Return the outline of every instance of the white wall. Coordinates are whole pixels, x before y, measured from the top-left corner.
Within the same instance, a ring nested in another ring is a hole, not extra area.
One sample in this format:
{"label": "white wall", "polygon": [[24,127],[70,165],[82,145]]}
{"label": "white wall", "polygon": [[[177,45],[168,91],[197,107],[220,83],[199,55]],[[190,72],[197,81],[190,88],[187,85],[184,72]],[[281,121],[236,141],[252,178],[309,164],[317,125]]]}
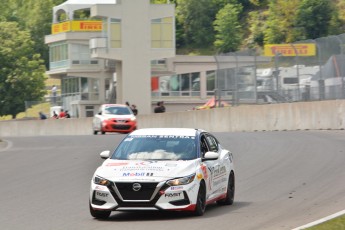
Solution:
{"label": "white wall", "polygon": [[[138,128],[155,127],[184,127],[199,128],[214,132],[260,131],[300,130],[337,130],[345,128],[345,100],[333,100],[331,101],[325,101],[258,105],[246,105],[235,107],[221,108],[197,111],[173,112],[169,112],[161,114],[141,115],[138,116]],[[43,120],[26,120],[0,121],[0,137],[17,136],[54,135],[92,135],[92,118],[72,118],[57,120],[53,119]]]}

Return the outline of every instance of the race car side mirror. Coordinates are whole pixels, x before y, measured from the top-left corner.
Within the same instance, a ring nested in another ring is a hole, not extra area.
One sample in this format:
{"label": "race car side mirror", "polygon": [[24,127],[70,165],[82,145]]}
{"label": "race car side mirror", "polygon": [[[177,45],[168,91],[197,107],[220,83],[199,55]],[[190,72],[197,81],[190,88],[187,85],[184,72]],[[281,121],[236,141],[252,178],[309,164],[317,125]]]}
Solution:
{"label": "race car side mirror", "polygon": [[219,153],[215,152],[206,152],[203,158],[203,161],[212,160],[217,160],[219,157]]}
{"label": "race car side mirror", "polygon": [[110,151],[108,150],[101,152],[100,155],[102,159],[106,159],[109,158],[110,154]]}

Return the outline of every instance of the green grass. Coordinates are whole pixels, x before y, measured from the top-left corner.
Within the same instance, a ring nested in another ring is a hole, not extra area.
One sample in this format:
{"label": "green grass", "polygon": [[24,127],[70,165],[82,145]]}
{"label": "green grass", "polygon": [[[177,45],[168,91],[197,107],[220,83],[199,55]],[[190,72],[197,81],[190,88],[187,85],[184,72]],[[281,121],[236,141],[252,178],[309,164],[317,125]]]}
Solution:
{"label": "green grass", "polygon": [[306,229],[309,230],[345,230],[345,215],[341,215],[343,216],[338,217],[320,224],[317,225]]}
{"label": "green grass", "polygon": [[[49,117],[50,109],[50,103],[46,102],[48,103],[43,103],[35,105],[30,108],[26,111],[18,114],[17,115],[16,119],[33,118],[39,118],[39,113],[40,111],[44,113]],[[1,115],[0,120],[11,120],[12,118],[12,116],[8,115],[6,116],[2,116]]]}

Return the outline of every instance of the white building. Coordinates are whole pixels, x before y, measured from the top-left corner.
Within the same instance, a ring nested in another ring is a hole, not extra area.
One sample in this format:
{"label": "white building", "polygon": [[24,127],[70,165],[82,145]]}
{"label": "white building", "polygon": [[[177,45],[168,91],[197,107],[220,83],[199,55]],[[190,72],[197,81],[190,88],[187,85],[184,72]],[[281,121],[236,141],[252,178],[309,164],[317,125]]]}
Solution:
{"label": "white building", "polygon": [[[122,103],[129,102],[137,105],[140,114],[151,114],[157,101],[165,101],[167,111],[185,110],[204,103],[208,98],[213,96],[216,88],[216,72],[221,61],[222,68],[237,68],[243,66],[253,65],[254,58],[224,58],[218,61],[212,56],[175,56],[175,4],[150,4],[150,0],[69,0],[64,3],[53,8],[53,17],[52,34],[46,36],[45,41],[50,50],[50,66],[47,74],[52,78],[61,79],[61,95],[63,108],[69,110],[73,117],[92,117],[102,103]],[[257,62],[266,62],[268,58],[257,58]]]}

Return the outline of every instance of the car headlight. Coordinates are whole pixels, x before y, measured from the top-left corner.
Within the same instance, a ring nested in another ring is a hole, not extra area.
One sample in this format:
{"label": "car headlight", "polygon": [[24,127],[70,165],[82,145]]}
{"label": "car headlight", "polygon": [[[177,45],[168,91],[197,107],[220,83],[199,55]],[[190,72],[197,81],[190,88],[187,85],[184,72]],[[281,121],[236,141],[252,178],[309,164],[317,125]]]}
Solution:
{"label": "car headlight", "polygon": [[93,181],[95,182],[93,183],[100,185],[107,186],[111,183],[110,181],[98,176],[95,176]]}
{"label": "car headlight", "polygon": [[136,117],[131,117],[130,119],[131,121],[135,121],[136,119]]}
{"label": "car headlight", "polygon": [[193,174],[185,177],[177,178],[170,180],[167,181],[167,184],[171,186],[185,185],[191,183],[194,179],[196,174]]}

